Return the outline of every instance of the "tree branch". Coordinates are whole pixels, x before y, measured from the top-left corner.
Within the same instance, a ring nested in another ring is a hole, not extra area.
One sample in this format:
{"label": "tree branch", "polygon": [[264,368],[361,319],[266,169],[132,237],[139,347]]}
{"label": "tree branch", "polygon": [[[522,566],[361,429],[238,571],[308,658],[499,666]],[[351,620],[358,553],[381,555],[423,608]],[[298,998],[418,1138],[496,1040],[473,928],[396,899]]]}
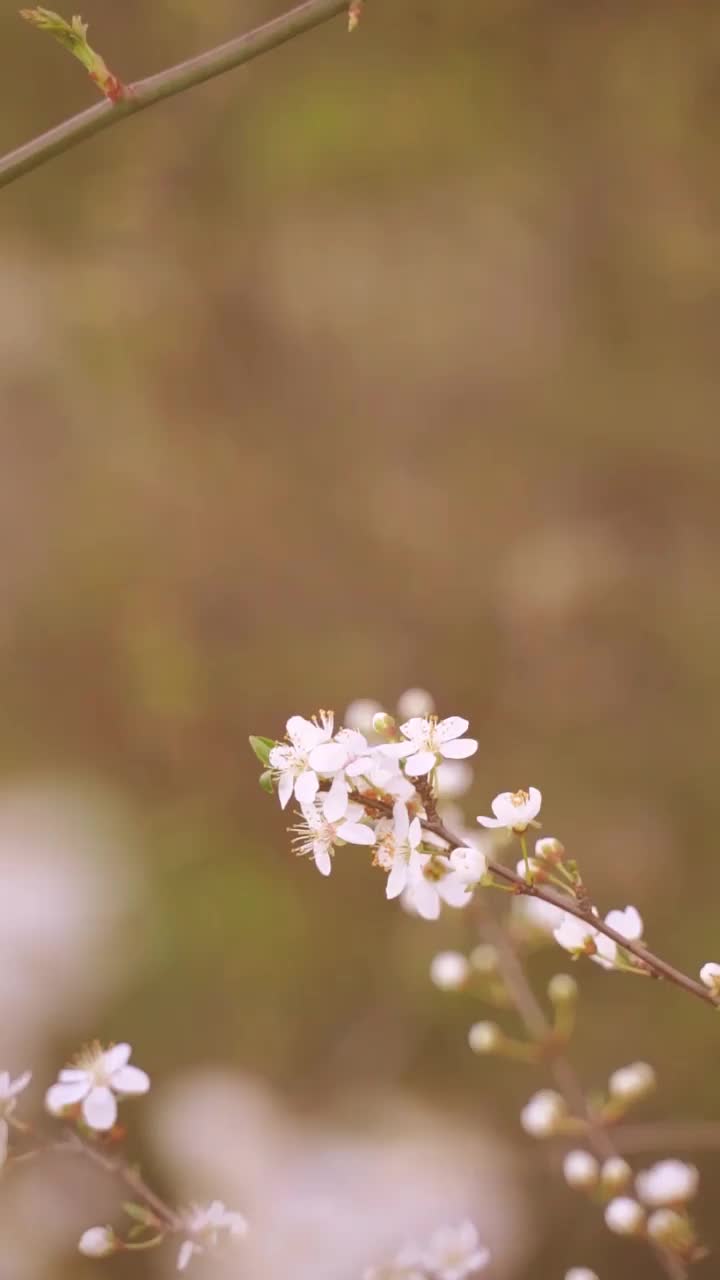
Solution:
{"label": "tree branch", "polygon": [[0,187],[5,186],[87,139],[158,102],[225,73],[348,11],[348,0],[306,0],[303,4],[259,27],[204,53],[126,87],[123,98],[115,102],[106,100],[80,113],[0,158]]}

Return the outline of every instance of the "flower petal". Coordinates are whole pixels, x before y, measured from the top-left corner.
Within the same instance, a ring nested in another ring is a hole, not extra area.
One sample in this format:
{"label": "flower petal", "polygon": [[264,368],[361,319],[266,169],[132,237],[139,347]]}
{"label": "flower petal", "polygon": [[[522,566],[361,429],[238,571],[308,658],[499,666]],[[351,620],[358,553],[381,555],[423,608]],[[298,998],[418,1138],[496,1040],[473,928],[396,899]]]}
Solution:
{"label": "flower petal", "polygon": [[491,828],[493,829],[505,826],[506,824],[503,820],[496,818],[491,818],[483,816],[478,816],[476,820],[480,825],[486,828]]}
{"label": "flower petal", "polygon": [[338,837],[342,840],[352,844],[371,846],[375,844],[375,835],[372,829],[368,827],[357,823],[345,822],[336,828]]}
{"label": "flower petal", "polygon": [[447,759],[461,759],[466,758],[474,754],[478,748],[478,742],[470,738],[465,738],[461,739],[456,739],[440,745],[440,752],[443,757]]}
{"label": "flower petal", "polygon": [[336,822],[344,816],[348,807],[348,787],[342,774],[337,774],[329,790],[324,797],[322,807],[325,818],[330,822]]}
{"label": "flower petal", "polygon": [[347,751],[343,746],[337,743],[330,742],[315,747],[310,753],[308,758],[312,769],[322,773],[332,774],[343,768],[347,758]]}
{"label": "flower petal", "polygon": [[405,760],[405,772],[410,777],[416,777],[426,775],[434,766],[436,762],[436,756],[434,752],[427,750],[417,752]]}
{"label": "flower petal", "polygon": [[294,779],[291,772],[287,771],[280,774],[278,785],[278,795],[282,810],[286,807],[293,793],[294,785]]}
{"label": "flower petal", "polygon": [[308,770],[300,774],[295,781],[295,795],[298,801],[302,805],[312,803],[318,790],[318,780],[316,774],[312,771]]}
{"label": "flower petal", "polygon": [[120,1043],[112,1046],[103,1054],[103,1065],[106,1072],[110,1074],[125,1066],[129,1060],[132,1051],[130,1045],[126,1043]]}
{"label": "flower petal", "polygon": [[408,873],[407,863],[401,857],[396,857],[393,862],[393,865],[389,874],[386,886],[386,897],[391,900],[399,896],[406,888]]}
{"label": "flower petal", "polygon": [[327,846],[321,842],[315,842],[313,855],[315,864],[319,872],[324,876],[330,876],[332,869],[332,860]]}
{"label": "flower petal", "polygon": [[469,720],[456,716],[452,716],[444,719],[437,725],[435,733],[437,743],[447,743],[449,740],[459,738],[466,732],[469,727]]}
{"label": "flower petal", "polygon": [[181,1245],[178,1254],[176,1268],[181,1272],[187,1269],[194,1253],[200,1251],[194,1243],[189,1240],[184,1240]]}
{"label": "flower petal", "polygon": [[110,1078],[111,1087],[117,1092],[124,1095],[136,1095],[143,1094],[150,1089],[150,1078],[143,1070],[131,1065],[127,1065],[114,1072]]}
{"label": "flower petal", "polygon": [[90,1081],[86,1077],[84,1080],[71,1083],[56,1083],[47,1090],[45,1098],[46,1109],[53,1115],[59,1114],[67,1107],[71,1106],[86,1097],[90,1088]]}
{"label": "flower petal", "polygon": [[110,1089],[104,1086],[99,1086],[92,1089],[85,1099],[82,1105],[82,1113],[86,1123],[92,1129],[102,1132],[112,1129],[117,1117],[117,1106],[114,1095]]}

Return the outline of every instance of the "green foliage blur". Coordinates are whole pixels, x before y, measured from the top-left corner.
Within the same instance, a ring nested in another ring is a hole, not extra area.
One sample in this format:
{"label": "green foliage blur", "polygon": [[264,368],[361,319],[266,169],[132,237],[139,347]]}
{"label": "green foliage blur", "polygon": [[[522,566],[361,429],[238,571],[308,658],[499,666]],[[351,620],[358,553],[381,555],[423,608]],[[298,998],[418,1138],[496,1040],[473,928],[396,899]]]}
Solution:
{"label": "green foliage blur", "polygon": [[[720,699],[718,336],[720,321],[720,26],[712,3],[518,0],[371,0],[353,37],[337,22],[104,134],[2,192],[0,567],[0,758],[6,779],[48,774],[110,788],[139,830],[149,893],[135,924],[142,961],[92,1029],[71,1024],[59,1055],[87,1034],[130,1039],[155,1079],[197,1063],[224,1063],[259,1075],[305,1113],[328,1114],[356,1089],[400,1089],[517,1143],[538,1206],[533,1255],[513,1280],[558,1276],[578,1261],[618,1280],[656,1275],[651,1258],[607,1235],[594,1212],[547,1173],[551,1158],[519,1133],[518,1108],[545,1079],[468,1054],[465,1029],[482,1012],[468,996],[441,996],[426,979],[434,951],[471,944],[467,923],[451,912],[434,928],[384,903],[381,875],[349,848],[327,883],[290,851],[287,816],[259,789],[248,734],[282,737],[286,718],[371,695],[390,707],[408,685],[431,688],[443,714],[466,714],[480,743],[469,813],[484,812],[496,791],[532,784],[544,789],[544,832],[563,838],[602,907],[639,904],[654,948],[691,972],[720,955],[717,752]],[[585,969],[576,1059],[591,1087],[628,1060],[653,1061],[662,1085],[649,1115],[717,1119],[715,1027],[707,1010],[661,985]],[[90,39],[119,76],[139,78],[273,15],[279,4],[197,0],[86,0]],[[4,150],[96,100],[75,61],[5,8],[0,19]],[[706,1207],[720,1191],[720,1157],[701,1156]],[[534,964],[538,988],[565,963],[554,951]],[[116,1275],[150,1275],[152,1259],[112,1263]]]}

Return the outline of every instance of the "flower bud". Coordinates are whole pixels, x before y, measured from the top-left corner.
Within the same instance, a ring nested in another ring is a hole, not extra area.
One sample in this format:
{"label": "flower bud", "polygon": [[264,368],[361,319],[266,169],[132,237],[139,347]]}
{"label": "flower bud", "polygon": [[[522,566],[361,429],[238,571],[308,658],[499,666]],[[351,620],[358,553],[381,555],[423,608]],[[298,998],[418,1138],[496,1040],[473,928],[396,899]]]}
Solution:
{"label": "flower bud", "polygon": [[563,1162],[563,1174],[568,1185],[574,1189],[583,1190],[590,1190],[597,1184],[599,1167],[596,1158],[587,1151],[579,1149],[567,1153]]}
{"label": "flower bud", "polygon": [[720,996],[720,964],[713,962],[708,962],[701,967],[700,974],[701,980],[705,986],[709,988],[713,995]]}
{"label": "flower bud", "polygon": [[85,1231],[78,1242],[78,1249],[81,1254],[90,1257],[99,1258],[108,1256],[117,1251],[118,1241],[112,1228],[96,1226]]}
{"label": "flower bud", "polygon": [[561,1095],[552,1090],[541,1090],[531,1098],[521,1112],[521,1124],[524,1130],[533,1137],[542,1138],[551,1136],[558,1131],[558,1127],[566,1114],[566,1105]]}
{"label": "flower bud", "polygon": [[648,1219],[647,1228],[648,1234],[652,1240],[666,1250],[683,1255],[693,1252],[695,1241],[695,1235],[692,1225],[685,1216],[669,1208],[662,1208],[654,1211]]}
{"label": "flower bud", "polygon": [[477,972],[485,975],[489,975],[495,973],[498,967],[498,954],[496,948],[490,944],[480,944],[471,951],[469,959],[472,966]]}
{"label": "flower bud", "polygon": [[553,837],[544,837],[537,840],[535,844],[535,854],[537,858],[543,859],[552,864],[556,864],[563,859],[565,852],[565,847],[560,841]]}
{"label": "flower bud", "polygon": [[384,711],[380,711],[373,716],[372,725],[374,732],[384,737],[390,738],[396,733],[396,722],[393,716]]}
{"label": "flower bud", "polygon": [[467,885],[475,885],[480,881],[487,871],[487,860],[481,851],[473,847],[458,847],[451,852],[449,860],[452,868],[461,882]]}
{"label": "flower bud", "polygon": [[645,1217],[644,1211],[638,1202],[628,1197],[619,1197],[610,1201],[605,1210],[605,1223],[613,1233],[627,1236],[638,1235],[642,1233],[644,1227]]}
{"label": "flower bud", "polygon": [[637,1062],[616,1070],[611,1076],[609,1082],[609,1091],[612,1098],[627,1103],[635,1102],[651,1093],[656,1088],[656,1077],[653,1067],[643,1062]]}
{"label": "flower bud", "polygon": [[472,1051],[479,1055],[494,1053],[499,1049],[503,1041],[503,1033],[497,1024],[487,1021],[483,1021],[473,1024],[470,1028],[468,1034],[468,1042]]}
{"label": "flower bud", "polygon": [[398,715],[403,721],[415,717],[427,717],[435,711],[435,703],[431,693],[421,688],[412,687],[403,692],[398,699],[397,705]]}
{"label": "flower bud", "polygon": [[629,1164],[619,1156],[613,1156],[604,1161],[601,1170],[601,1181],[603,1190],[613,1195],[624,1190],[629,1184],[632,1178],[632,1170]]}
{"label": "flower bud", "polygon": [[561,973],[553,976],[548,985],[547,991],[548,997],[553,1005],[575,1004],[579,991],[578,982],[570,975]]}
{"label": "flower bud", "polygon": [[455,951],[447,951],[436,954],[431,963],[430,974],[431,980],[435,986],[442,990],[458,990],[465,984],[470,972],[470,965],[464,955]]}

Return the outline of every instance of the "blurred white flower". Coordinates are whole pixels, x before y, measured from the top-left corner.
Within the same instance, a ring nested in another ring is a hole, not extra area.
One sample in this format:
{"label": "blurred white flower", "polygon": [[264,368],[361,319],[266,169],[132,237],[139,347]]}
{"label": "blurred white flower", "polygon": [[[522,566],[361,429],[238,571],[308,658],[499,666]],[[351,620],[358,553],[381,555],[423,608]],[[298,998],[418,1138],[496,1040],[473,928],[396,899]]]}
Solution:
{"label": "blurred white flower", "polygon": [[[301,805],[311,804],[319,788],[318,771],[332,773],[342,766],[345,754],[342,747],[331,742],[333,731],[333,714],[320,711],[319,722],[308,720],[301,716],[291,716],[285,727],[289,743],[276,746],[270,751],[269,760],[278,782],[278,796],[283,810],[293,795]],[[321,747],[327,748],[323,755],[318,754]]]}
{"label": "blurred white flower", "polygon": [[623,910],[611,910],[605,917],[605,923],[629,941],[638,941],[642,939],[644,927],[642,918],[639,912],[635,907],[630,905]]}
{"label": "blurred white flower", "polygon": [[535,841],[535,856],[541,859],[554,859],[561,858],[565,851],[563,844],[556,837],[542,837]]}
{"label": "blurred white flower", "polygon": [[533,1137],[542,1138],[550,1136],[557,1132],[560,1123],[566,1115],[566,1103],[560,1094],[552,1090],[546,1089],[538,1092],[532,1096],[521,1112],[521,1123],[524,1130]]}
{"label": "blurred white flower", "polygon": [[428,717],[435,711],[435,703],[433,697],[428,691],[421,688],[414,687],[406,690],[399,696],[397,703],[397,711],[399,716],[404,719],[415,717]]}
{"label": "blurred white flower", "polygon": [[368,1268],[363,1273],[363,1280],[427,1280],[426,1274],[422,1266],[422,1260],[419,1249],[413,1245],[405,1245],[396,1255],[390,1263],[377,1267]]}
{"label": "blurred white flower", "polygon": [[613,1233],[621,1235],[635,1235],[642,1231],[645,1220],[644,1210],[638,1202],[628,1197],[618,1197],[610,1201],[606,1207],[604,1216],[606,1224]]}
{"label": "blurred white flower", "polygon": [[495,817],[478,816],[477,822],[485,828],[505,828],[520,835],[531,825],[536,825],[535,820],[540,811],[542,800],[541,792],[537,788],[531,787],[527,790],[501,793],[494,798],[491,805]]}
{"label": "blurred white flower", "polygon": [[665,1249],[686,1256],[694,1251],[695,1237],[693,1226],[686,1214],[666,1208],[659,1208],[649,1215],[647,1223],[647,1232],[651,1240]]}
{"label": "blurred white flower", "polygon": [[31,1071],[26,1071],[13,1081],[7,1071],[2,1071],[0,1075],[0,1168],[5,1163],[7,1156],[9,1133],[7,1118],[15,1108],[17,1097],[29,1084],[32,1075]]}
{"label": "blurred white flower", "polygon": [[620,1156],[613,1156],[605,1160],[601,1168],[600,1175],[603,1190],[614,1195],[626,1188],[632,1179],[632,1170],[629,1164]]}
{"label": "blurred white flower", "polygon": [[561,925],[565,918],[565,911],[533,895],[523,894],[512,899],[511,908],[513,920],[519,923],[521,927],[540,934],[548,935]]}
{"label": "blurred white flower", "polygon": [[479,744],[476,740],[462,737],[470,724],[467,720],[457,716],[449,717],[438,722],[435,717],[427,718],[416,715],[399,727],[406,741],[402,743],[390,743],[380,748],[381,752],[395,759],[404,759],[404,771],[410,777],[420,777],[430,772],[442,758],[456,760],[465,758],[475,753]]}
{"label": "blurred white flower", "polygon": [[360,698],[351,702],[347,708],[344,717],[345,724],[348,728],[356,730],[365,735],[370,734],[373,730],[373,721],[375,716],[382,711],[381,704],[375,700],[366,698]]}
{"label": "blurred white flower", "polygon": [[468,1220],[456,1227],[444,1226],[435,1231],[430,1239],[429,1245],[423,1256],[424,1266],[433,1273],[437,1280],[462,1280],[484,1269],[490,1260],[490,1250],[479,1244],[478,1233],[473,1223]]}
{"label": "blurred white flower", "polygon": [[694,1197],[698,1189],[699,1175],[697,1168],[676,1159],[667,1159],[653,1165],[650,1169],[638,1173],[636,1179],[636,1187],[638,1194],[645,1204],[652,1208],[684,1204]]}
{"label": "blurred white flower", "polygon": [[597,1184],[599,1173],[599,1165],[597,1159],[590,1153],[581,1149],[568,1151],[563,1160],[563,1175],[569,1186],[575,1189],[586,1190],[592,1188]]}
{"label": "blurred white flower", "polygon": [[468,792],[473,780],[473,770],[464,760],[449,760],[439,764],[436,771],[436,782],[438,798],[442,801],[456,799]]}
{"label": "blurred white flower", "polygon": [[653,1091],[657,1084],[655,1071],[650,1064],[643,1062],[636,1062],[613,1072],[609,1080],[609,1090],[610,1096],[616,1099],[630,1102],[640,1099]]}
{"label": "blurred white flower", "polygon": [[177,1260],[177,1271],[184,1271],[188,1266],[194,1254],[200,1254],[217,1246],[220,1235],[224,1232],[235,1239],[244,1236],[247,1232],[247,1222],[240,1213],[229,1211],[221,1201],[216,1200],[205,1206],[192,1205],[182,1214],[182,1229],[189,1236],[181,1244]]}
{"label": "blurred white flower", "polygon": [[455,951],[445,951],[436,954],[431,963],[430,972],[431,982],[441,990],[458,990],[465,984],[470,972],[470,964],[462,953]]}
{"label": "blurred white flower", "polygon": [[99,1258],[108,1256],[116,1251],[118,1242],[112,1228],[97,1226],[87,1229],[83,1234],[78,1243],[78,1249],[81,1254],[90,1257]]}
{"label": "blurred white flower", "polygon": [[375,843],[375,835],[371,828],[358,821],[365,812],[360,804],[352,803],[347,806],[343,820],[336,822],[330,822],[316,804],[302,806],[302,821],[293,827],[293,842],[298,856],[311,855],[319,872],[325,876],[330,875],[332,868],[332,854],[336,845],[344,843],[371,846]]}
{"label": "blurred white flower", "polygon": [[720,964],[713,962],[708,962],[701,967],[700,974],[701,981],[716,996],[720,995]]}
{"label": "blurred white flower", "polygon": [[60,1071],[58,1081],[46,1092],[45,1105],[52,1115],[62,1115],[68,1107],[81,1103],[82,1116],[88,1127],[100,1132],[110,1130],[115,1123],[117,1116],[116,1097],[143,1095],[150,1088],[150,1080],[145,1072],[129,1064],[131,1045],[121,1042],[106,1050],[96,1043],[79,1053],[74,1065]]}
{"label": "blurred white flower", "polygon": [[479,1055],[493,1053],[499,1048],[503,1041],[503,1037],[500,1027],[495,1023],[488,1021],[478,1021],[471,1026],[468,1033],[468,1042],[472,1051]]}
{"label": "blurred white flower", "polygon": [[581,1267],[572,1267],[565,1273],[565,1280],[598,1280],[597,1274],[589,1268]]}

